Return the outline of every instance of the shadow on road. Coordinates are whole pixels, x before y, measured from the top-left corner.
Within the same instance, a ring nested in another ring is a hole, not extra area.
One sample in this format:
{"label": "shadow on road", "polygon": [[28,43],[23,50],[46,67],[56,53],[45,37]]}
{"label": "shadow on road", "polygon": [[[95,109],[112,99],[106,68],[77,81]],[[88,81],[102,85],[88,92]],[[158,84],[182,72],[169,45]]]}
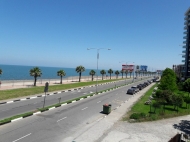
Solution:
{"label": "shadow on road", "polygon": [[182,121],[178,124],[174,124],[173,126],[174,128],[179,130],[187,134],[190,134],[190,121],[188,120],[180,120]]}

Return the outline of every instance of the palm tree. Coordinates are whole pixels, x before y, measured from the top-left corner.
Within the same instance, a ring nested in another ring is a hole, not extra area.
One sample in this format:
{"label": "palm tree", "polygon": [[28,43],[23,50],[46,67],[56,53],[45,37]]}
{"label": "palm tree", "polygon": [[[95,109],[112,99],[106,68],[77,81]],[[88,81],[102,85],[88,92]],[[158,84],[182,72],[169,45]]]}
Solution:
{"label": "palm tree", "polygon": [[80,65],[81,66],[77,66],[76,68],[76,72],[79,73],[79,83],[81,79],[81,75],[83,71],[84,73],[85,69],[84,67]]}
{"label": "palm tree", "polygon": [[138,71],[135,71],[136,76],[137,78],[137,75]]}
{"label": "palm tree", "polygon": [[125,73],[125,70],[121,70],[120,72],[122,75],[122,79],[123,77],[123,73]]}
{"label": "palm tree", "polygon": [[89,73],[92,77],[92,82],[93,80],[93,76],[97,73],[93,70],[92,69]]}
{"label": "palm tree", "polygon": [[111,80],[111,75],[113,72],[113,70],[111,69],[109,69],[108,72],[110,74],[110,78]]}
{"label": "palm tree", "polygon": [[0,74],[1,76],[3,72],[1,68],[0,70]]}
{"label": "palm tree", "polygon": [[121,73],[118,71],[119,70],[115,71],[116,78],[118,78],[118,75]]}
{"label": "palm tree", "polygon": [[30,76],[34,76],[34,86],[36,86],[37,77],[41,77],[42,73],[40,69],[38,67],[34,67],[34,68],[30,70]]}
{"label": "palm tree", "polygon": [[127,79],[128,70],[125,70],[126,77]]}
{"label": "palm tree", "polygon": [[129,74],[130,72],[130,77],[131,79],[132,70],[130,70]]}
{"label": "palm tree", "polygon": [[105,70],[101,70],[100,73],[101,75],[102,73],[102,79],[103,81],[103,77],[106,73],[106,71]]}
{"label": "palm tree", "polygon": [[65,71],[64,70],[60,70],[58,71],[57,72],[57,76],[60,76],[61,81],[60,79],[60,84],[62,84],[62,77],[66,75]]}

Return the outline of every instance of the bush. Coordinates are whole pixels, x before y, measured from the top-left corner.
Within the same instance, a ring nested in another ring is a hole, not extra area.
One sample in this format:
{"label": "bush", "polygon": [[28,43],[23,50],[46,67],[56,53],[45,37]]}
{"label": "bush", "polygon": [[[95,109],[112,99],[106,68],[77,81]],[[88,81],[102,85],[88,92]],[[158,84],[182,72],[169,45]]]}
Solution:
{"label": "bush", "polygon": [[131,113],[130,119],[139,119],[140,117],[139,113],[133,113],[132,115]]}
{"label": "bush", "polygon": [[140,113],[141,118],[145,118],[146,116],[146,114],[144,113]]}

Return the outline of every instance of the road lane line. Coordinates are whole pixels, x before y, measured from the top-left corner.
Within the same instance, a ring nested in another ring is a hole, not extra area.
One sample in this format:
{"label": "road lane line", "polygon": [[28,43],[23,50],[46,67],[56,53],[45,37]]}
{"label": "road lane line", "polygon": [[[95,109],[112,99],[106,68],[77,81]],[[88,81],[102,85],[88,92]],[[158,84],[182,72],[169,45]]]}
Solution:
{"label": "road lane line", "polygon": [[88,108],[89,107],[86,107],[81,110],[84,110]]}
{"label": "road lane line", "polygon": [[30,134],[32,133],[28,134],[16,140],[12,141],[13,142],[19,141],[20,140],[30,135],[32,135]]}
{"label": "road lane line", "polygon": [[68,117],[65,117],[63,118],[56,121],[58,122],[67,118]]}
{"label": "road lane line", "polygon": [[102,102],[100,101],[96,102],[98,103]]}

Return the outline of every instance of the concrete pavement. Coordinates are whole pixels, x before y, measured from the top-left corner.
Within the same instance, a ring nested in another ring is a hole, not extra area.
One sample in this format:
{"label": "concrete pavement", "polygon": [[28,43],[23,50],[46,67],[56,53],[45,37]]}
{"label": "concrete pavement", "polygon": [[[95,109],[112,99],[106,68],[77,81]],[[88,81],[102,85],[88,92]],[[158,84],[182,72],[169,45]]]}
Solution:
{"label": "concrete pavement", "polygon": [[78,131],[70,137],[65,138],[62,142],[166,142],[176,134],[181,131],[177,129],[174,128],[174,125],[178,125],[179,124],[181,120],[188,120],[190,119],[190,115],[179,117],[150,122],[136,123],[132,123],[120,121],[122,117],[140,97],[144,95],[148,89],[150,89],[153,84],[151,84],[139,93],[135,95],[124,103],[120,105],[117,109],[113,110],[110,114],[96,121],[92,124],[88,126],[85,127],[79,131]]}

